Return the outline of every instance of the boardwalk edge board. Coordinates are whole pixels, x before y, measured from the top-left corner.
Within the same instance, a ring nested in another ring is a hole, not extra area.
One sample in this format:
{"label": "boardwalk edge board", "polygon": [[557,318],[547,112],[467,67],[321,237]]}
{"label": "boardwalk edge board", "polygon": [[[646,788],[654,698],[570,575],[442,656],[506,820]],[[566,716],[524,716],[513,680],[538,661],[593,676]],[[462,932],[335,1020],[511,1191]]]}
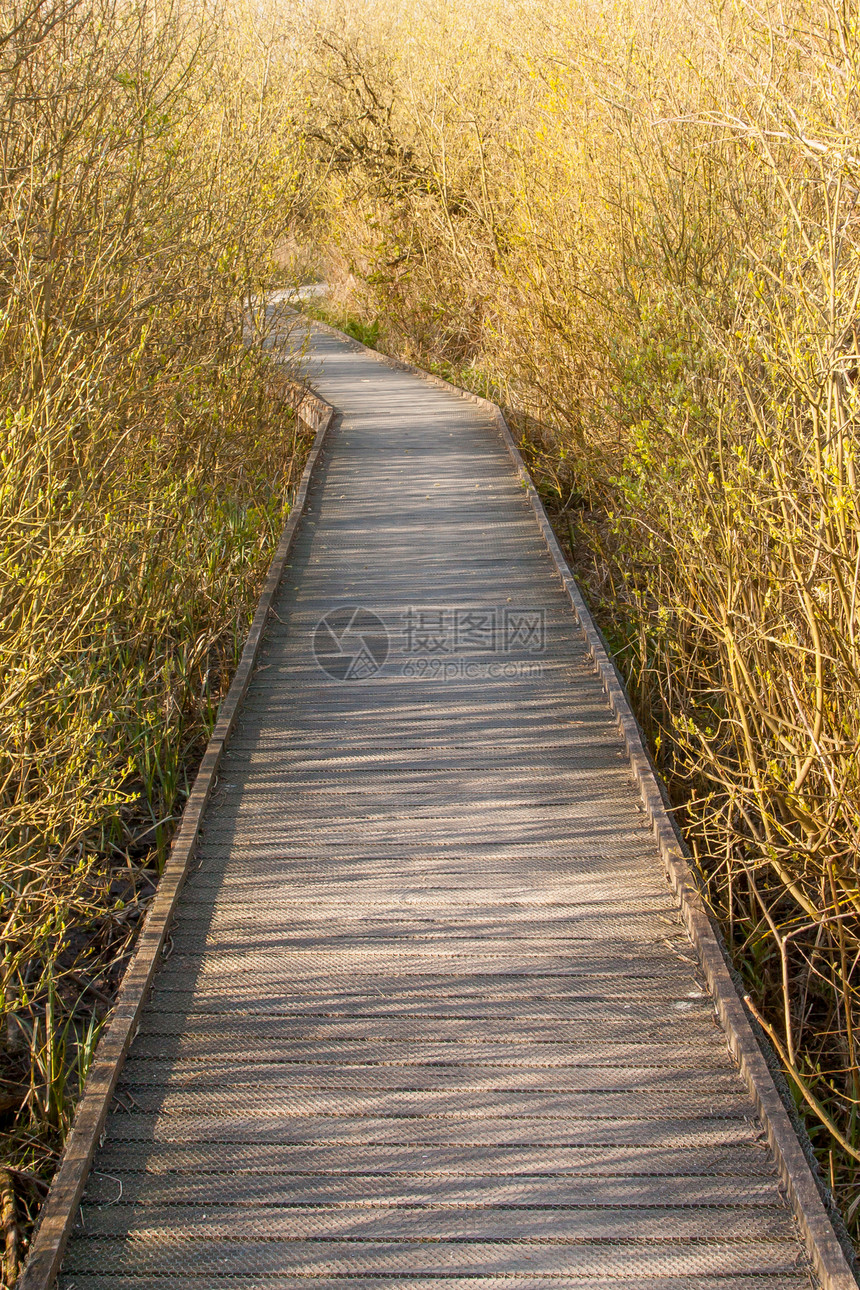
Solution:
{"label": "boardwalk edge board", "polygon": [[730,1049],[761,1119],[789,1201],[813,1267],[824,1290],[857,1290],[854,1259],[840,1240],[819,1185],[779,1091],[723,951],[721,937],[711,921],[693,873],[690,854],[667,805],[664,788],[649,755],[623,683],[573,575],[502,412],[496,404],[403,361],[371,349],[329,325],[313,320],[312,326],[366,352],[382,364],[417,376],[485,409],[491,415],[511,457],[576,616],[626,746],[632,770],[665,867],[667,878],[678,898],[684,923],[698,954],[716,1010]]}
{"label": "boardwalk edge board", "polygon": [[24,1269],[16,1283],[16,1290],[48,1290],[54,1286],[95,1151],[101,1138],[114,1090],[165,945],[172,917],[196,847],[199,828],[216,780],[221,758],[252,675],[271,608],[304,511],[310,482],[328,430],[337,412],[329,404],[295,381],[281,380],[279,390],[315,436],[283,534],[274,555],[230,689],[222,703],[151,906],[139,936],[134,955],[125,975],[107,1028],[99,1042],[58,1168],[42,1210]]}

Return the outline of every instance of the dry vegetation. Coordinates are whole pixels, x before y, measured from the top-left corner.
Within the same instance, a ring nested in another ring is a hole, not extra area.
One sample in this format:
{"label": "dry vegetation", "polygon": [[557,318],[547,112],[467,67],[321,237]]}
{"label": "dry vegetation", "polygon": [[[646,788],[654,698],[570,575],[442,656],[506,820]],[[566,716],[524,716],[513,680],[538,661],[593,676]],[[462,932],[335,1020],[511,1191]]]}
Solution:
{"label": "dry vegetation", "polygon": [[651,738],[732,954],[778,1050],[850,1229],[860,1230],[860,1085],[858,1037],[860,766],[860,498],[856,470],[860,409],[860,36],[853,6],[833,0],[617,0],[498,0],[306,6],[267,18],[265,8],[128,0],[29,0],[5,5],[0,20],[0,373],[5,421],[0,467],[0,764],[3,926],[0,1219],[9,1231],[4,1279],[14,1279],[17,1233],[40,1196],[238,646],[302,453],[273,397],[261,343],[243,344],[242,312],[266,286],[273,244],[298,274],[313,263],[335,286],[334,305],[361,336],[499,398],[510,410]]}
{"label": "dry vegetation", "polygon": [[44,1189],[136,927],[151,892],[198,757],[243,640],[259,584],[283,522],[304,446],[291,415],[274,397],[261,342],[243,343],[243,311],[265,284],[272,244],[302,218],[306,195],[292,119],[288,45],[261,13],[136,0],[24,0],[4,5],[0,25],[0,384],[4,421],[0,463],[0,730],[2,976],[0,980],[0,1205],[5,1243],[4,1283],[12,1284],[22,1250],[17,1238]]}
{"label": "dry vegetation", "polygon": [[783,1062],[822,1164],[855,1236],[860,1218],[860,1072],[858,1066],[860,766],[860,498],[857,475],[860,405],[860,32],[855,5],[833,0],[681,0],[588,0],[575,6],[544,0],[455,5],[430,0],[399,13],[389,5],[325,9],[309,48],[308,138],[327,180],[320,269],[335,286],[334,309],[385,348],[497,396],[520,417],[537,477],[566,536],[665,774],[730,949]]}

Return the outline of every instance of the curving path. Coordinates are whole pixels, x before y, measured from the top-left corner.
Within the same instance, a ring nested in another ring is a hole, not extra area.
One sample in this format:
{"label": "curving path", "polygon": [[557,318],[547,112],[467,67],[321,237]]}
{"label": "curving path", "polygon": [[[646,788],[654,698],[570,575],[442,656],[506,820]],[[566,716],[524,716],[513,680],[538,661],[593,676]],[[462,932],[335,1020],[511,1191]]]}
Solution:
{"label": "curving path", "polygon": [[309,355],[316,389],[344,413],[330,433],[263,650],[206,817],[198,867],[186,885],[166,959],[132,1048],[59,1283],[64,1290],[455,1290],[623,1285],[628,1290],[796,1290],[813,1284],[752,1105],[730,1058],[665,877],[608,704],[510,458],[486,412],[325,333],[313,332]]}

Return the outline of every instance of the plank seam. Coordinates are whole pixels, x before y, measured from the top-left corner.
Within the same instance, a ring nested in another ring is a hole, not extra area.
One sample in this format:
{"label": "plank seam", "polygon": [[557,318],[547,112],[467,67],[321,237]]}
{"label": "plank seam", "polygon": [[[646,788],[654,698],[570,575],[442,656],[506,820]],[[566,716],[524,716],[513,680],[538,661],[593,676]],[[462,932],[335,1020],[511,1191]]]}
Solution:
{"label": "plank seam", "polygon": [[330,405],[296,381],[284,380],[281,388],[300,420],[316,433],[284,531],[273,557],[231,686],[223,702],[189,796],[168,859],[124,978],[108,1025],[98,1045],[58,1168],[39,1218],[25,1267],[16,1284],[17,1290],[48,1290],[54,1284],[121,1069],[137,1028],[138,1019],[150,989],[173,916],[194,853],[202,819],[216,781],[223,750],[233,728],[253,672],[269,616],[306,504],[310,482],[336,412]]}
{"label": "plank seam", "polygon": [[760,1117],[808,1253],[824,1290],[857,1290],[858,1280],[854,1255],[839,1236],[824,1191],[810,1163],[778,1089],[765,1053],[767,1041],[742,1001],[718,930],[711,921],[694,876],[689,850],[668,807],[668,795],[653,764],[621,678],[569,566],[499,405],[403,361],[373,350],[327,324],[314,320],[312,326],[367,354],[384,366],[414,375],[486,410],[491,416],[511,458],[579,624],[627,750],[633,774],[656,840],[669,882],[678,897],[685,926],[696,949],[727,1041]]}

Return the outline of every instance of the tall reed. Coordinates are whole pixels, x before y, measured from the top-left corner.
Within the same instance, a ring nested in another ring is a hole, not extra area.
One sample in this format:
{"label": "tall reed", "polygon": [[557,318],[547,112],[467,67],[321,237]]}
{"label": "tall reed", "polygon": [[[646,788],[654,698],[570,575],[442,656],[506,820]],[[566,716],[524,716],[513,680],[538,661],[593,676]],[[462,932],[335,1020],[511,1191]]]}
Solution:
{"label": "tall reed", "polygon": [[291,108],[290,46],[262,9],[150,0],[8,0],[0,12],[0,396],[4,414],[0,468],[0,917],[2,928],[0,1111],[4,1121],[3,1204],[14,1228],[37,1203],[64,1133],[105,1015],[241,643],[270,552],[282,526],[306,444],[270,380],[261,338],[243,338],[244,319],[273,275],[271,249],[302,217],[309,195]]}

